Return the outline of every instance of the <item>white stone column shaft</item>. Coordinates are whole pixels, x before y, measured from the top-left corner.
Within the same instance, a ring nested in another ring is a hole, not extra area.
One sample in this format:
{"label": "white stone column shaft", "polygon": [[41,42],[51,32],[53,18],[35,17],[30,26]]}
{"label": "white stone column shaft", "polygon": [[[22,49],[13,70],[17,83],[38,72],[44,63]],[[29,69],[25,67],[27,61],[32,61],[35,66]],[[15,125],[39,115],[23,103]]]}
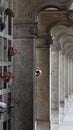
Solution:
{"label": "white stone column shaft", "polygon": [[69,56],[65,55],[64,60],[64,80],[65,92],[65,96],[64,103],[65,101],[64,113],[66,113],[68,109],[68,57]]}
{"label": "white stone column shaft", "polygon": [[59,55],[59,96],[60,94],[59,98],[60,102],[60,106],[61,112],[63,112],[64,106],[64,105],[65,92],[64,89],[65,91],[64,84],[64,56],[60,50]]}
{"label": "white stone column shaft", "polygon": [[71,58],[68,58],[68,100],[70,106],[71,100]]}
{"label": "white stone column shaft", "polygon": [[72,99],[72,79],[73,81],[72,76],[72,58],[71,61],[71,101]]}
{"label": "white stone column shaft", "polygon": [[51,51],[51,122],[55,124],[58,124],[59,122],[59,50],[56,50],[58,49],[54,46],[52,46]]}
{"label": "white stone column shaft", "polygon": [[64,80],[65,84],[65,99],[69,98],[68,97],[68,58],[69,57],[65,56],[65,63],[64,67],[65,71],[65,82]]}
{"label": "white stone column shaft", "polygon": [[73,97],[73,58],[72,60],[72,99]]}

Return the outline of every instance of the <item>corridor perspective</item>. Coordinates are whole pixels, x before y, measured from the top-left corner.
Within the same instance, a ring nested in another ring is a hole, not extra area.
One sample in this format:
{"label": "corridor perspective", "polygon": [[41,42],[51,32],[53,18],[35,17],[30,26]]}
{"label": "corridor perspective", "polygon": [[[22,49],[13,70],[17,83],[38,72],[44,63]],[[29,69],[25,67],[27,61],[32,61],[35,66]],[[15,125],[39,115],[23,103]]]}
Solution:
{"label": "corridor perspective", "polygon": [[73,98],[70,103],[71,104],[68,104],[67,108],[65,109],[67,110],[65,110],[63,115],[60,115],[60,122],[57,126],[56,124],[52,126],[52,128],[50,129],[55,130],[73,130]]}
{"label": "corridor perspective", "polygon": [[0,130],[73,130],[73,0],[0,0]]}

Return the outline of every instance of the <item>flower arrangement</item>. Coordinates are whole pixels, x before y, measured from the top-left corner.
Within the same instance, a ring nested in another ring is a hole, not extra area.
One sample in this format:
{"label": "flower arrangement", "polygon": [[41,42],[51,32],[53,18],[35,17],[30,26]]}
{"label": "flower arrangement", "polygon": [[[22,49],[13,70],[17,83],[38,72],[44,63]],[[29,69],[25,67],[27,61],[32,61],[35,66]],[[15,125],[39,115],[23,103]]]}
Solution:
{"label": "flower arrangement", "polygon": [[40,68],[38,67],[36,67],[35,74],[35,76],[41,76],[42,74],[42,72]]}
{"label": "flower arrangement", "polygon": [[13,11],[9,8],[8,7],[5,11],[5,14],[11,17],[14,17],[14,15]]}
{"label": "flower arrangement", "polygon": [[10,47],[8,50],[8,55],[13,56],[18,53],[18,49],[13,47]]}
{"label": "flower arrangement", "polygon": [[6,81],[6,83],[10,81],[10,79],[13,79],[14,77],[14,75],[10,72],[4,72],[3,76],[2,74],[0,74],[0,78],[4,80],[5,83]]}

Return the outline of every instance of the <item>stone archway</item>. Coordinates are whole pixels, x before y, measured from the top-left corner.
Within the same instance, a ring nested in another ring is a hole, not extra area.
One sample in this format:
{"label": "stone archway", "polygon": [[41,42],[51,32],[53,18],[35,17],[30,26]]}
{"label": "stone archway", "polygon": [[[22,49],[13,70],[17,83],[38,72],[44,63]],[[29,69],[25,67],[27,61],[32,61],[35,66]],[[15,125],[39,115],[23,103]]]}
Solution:
{"label": "stone archway", "polygon": [[[51,1],[45,0],[46,1],[42,0],[37,2],[36,0],[32,1],[31,0],[29,5],[29,0],[25,1],[25,3],[24,4],[24,0],[20,0],[22,1],[18,1],[18,7],[17,5],[15,6],[14,4],[15,13],[16,11],[16,16],[14,20],[14,42],[15,46],[17,46],[20,50],[20,44],[22,45],[21,50],[18,56],[18,61],[20,60],[19,58],[22,57],[25,59],[22,63],[18,64],[18,63],[19,62],[15,63],[15,67],[17,68],[15,75],[18,75],[18,72],[20,72],[20,66],[26,66],[21,69],[23,71],[23,75],[25,78],[26,79],[21,79],[23,83],[19,82],[20,75],[16,80],[17,84],[15,82],[15,92],[18,88],[18,86],[20,86],[18,94],[21,91],[23,92],[23,84],[25,87],[25,91],[22,96],[22,93],[20,96],[18,95],[19,99],[18,99],[20,103],[19,105],[19,110],[17,106],[16,104],[16,118],[18,118],[18,120],[15,120],[17,127],[16,125],[16,129],[20,129],[19,128],[22,130],[25,129],[32,130],[33,128],[34,121],[33,120],[33,115],[32,115],[34,110],[33,109],[33,104],[34,96],[33,91],[34,93],[33,87],[34,89],[33,78],[33,71],[35,71],[35,66],[33,69],[33,63],[35,59],[33,58],[34,52],[33,53],[35,41],[35,39],[42,39],[38,41],[42,44],[43,42],[43,47],[43,48],[47,48],[49,46],[48,42],[49,44],[51,41],[50,37],[48,40],[48,35],[43,35],[39,37],[38,34],[37,30],[38,26],[36,22],[35,23],[36,19],[35,17],[43,10],[48,7],[55,7],[59,9],[63,9],[68,8],[68,7],[72,2],[72,0],[62,0],[64,1],[58,0],[60,1],[56,0],[54,3],[54,0]],[[48,115],[46,119],[45,117],[45,121],[44,121],[40,119],[42,118],[38,119],[37,129],[43,130],[44,129],[48,130],[48,129],[50,126],[50,120],[47,118],[49,117]],[[23,101],[23,109],[20,116],[19,111],[20,110],[22,105],[22,101]],[[48,111],[48,108],[46,112],[41,115],[40,113],[40,116],[44,115],[47,115]],[[28,94],[28,99],[26,102],[26,98]],[[26,57],[24,57],[22,52],[24,52],[25,56]],[[22,117],[23,117],[23,121],[21,121]],[[26,115],[24,117],[22,116],[21,115]],[[48,48],[47,50],[47,55],[48,53]],[[48,99],[47,100],[45,99],[48,103]],[[45,51],[42,51],[41,55],[42,53]],[[47,88],[45,92],[48,90]],[[21,96],[22,98],[22,100],[21,101]],[[44,49],[42,49],[42,50],[46,50]],[[46,46],[44,46],[45,45],[46,43]],[[21,125],[22,127],[19,126]],[[41,46],[39,47],[41,48]],[[25,50],[25,52],[23,51]],[[28,55],[28,59],[27,57]],[[25,81],[25,85],[24,83]],[[47,96],[48,97],[48,93]],[[27,111],[28,109],[28,113]],[[24,113],[25,110],[25,114]],[[27,117],[27,121],[26,119]],[[28,51],[29,50],[31,51]],[[45,58],[44,59],[45,61]],[[47,66],[48,68],[48,65]],[[45,108],[45,105],[44,106]],[[37,111],[36,112],[37,114]]]}
{"label": "stone archway", "polygon": [[65,0],[61,1],[61,0],[60,1],[56,0],[55,1],[51,0],[46,0],[44,1],[42,0],[40,1],[35,4],[33,3],[28,13],[29,16],[33,16],[34,17],[38,15],[38,13],[47,8],[52,8],[50,7],[56,8],[60,10],[68,9],[71,4],[73,1],[73,0],[68,1],[70,0]]}
{"label": "stone archway", "polygon": [[[56,44],[56,46],[54,45],[54,46],[53,50],[54,48],[53,57],[54,57],[53,62],[54,60],[53,65],[55,65],[55,69],[54,72],[55,70],[55,75],[53,76],[57,75],[57,80],[60,80],[58,78],[57,72],[58,74],[58,66],[57,62],[59,61],[58,57],[59,59],[58,55],[59,57],[58,53],[59,55],[60,44],[58,43],[59,41],[59,37],[63,38],[64,36],[65,38],[64,34],[64,32],[66,36],[70,36],[70,37],[72,36],[72,32],[73,32],[71,28],[72,24],[72,22],[67,19],[67,16],[65,16],[66,18],[65,20],[61,19],[63,21],[58,22],[60,21],[58,21],[50,27],[49,32],[51,35],[50,35],[54,43],[55,44]],[[48,49],[49,51],[48,47],[50,40],[48,34],[46,32],[47,28],[49,25],[49,20],[48,23],[47,21],[45,25],[45,22],[41,23],[42,24],[41,26],[41,30],[37,38],[38,40],[37,44],[36,42],[36,47],[39,51],[41,53],[41,57],[43,54],[43,57],[46,53],[46,51],[42,51],[44,52],[42,54],[40,50],[43,48],[47,48],[44,50],[47,50]],[[55,96],[57,96],[53,99],[57,99],[57,100],[58,101],[54,100],[55,104],[54,102],[55,105],[57,101],[57,105],[58,111],[55,111],[54,114],[53,118],[52,118],[54,123],[58,124],[59,122],[59,112],[58,99],[57,95],[58,94],[58,90],[57,88],[55,93],[57,94]],[[45,124],[43,120],[43,126],[42,124],[42,120],[40,120],[40,123],[36,117],[36,121],[38,122],[37,125],[38,123],[37,127],[40,129],[44,129],[42,127],[44,126],[46,130],[48,127],[47,125],[47,128]],[[62,63],[63,63],[64,57],[65,56],[61,55]],[[49,59],[49,55],[47,55],[46,60],[48,56],[48,60]],[[41,103],[38,99],[38,103],[37,104]],[[58,85],[58,81],[56,83],[56,85]],[[42,20],[40,21],[39,19],[39,22],[44,21]],[[56,42],[59,44],[57,46]],[[63,103],[61,100],[61,104],[63,104]],[[50,122],[50,117],[48,121]],[[43,27],[43,26],[45,26],[44,30]],[[40,55],[39,54],[39,58],[40,60]],[[42,15],[42,16],[46,17],[43,15]],[[40,63],[42,61],[38,62]],[[42,62],[43,64],[45,63],[43,62]],[[46,82],[48,81],[46,80],[45,80]],[[50,106],[48,103],[49,107],[50,107]],[[41,98],[43,99],[42,96]],[[68,30],[68,34],[67,32]],[[53,35],[52,33],[53,31]],[[55,34],[55,38],[54,36]],[[65,64],[61,64],[63,65]],[[62,96],[61,99],[62,100]],[[50,18],[51,20],[51,17]],[[48,65],[49,67],[49,64]],[[55,85],[55,82],[54,83]],[[40,89],[40,86],[39,87]],[[38,91],[39,93],[39,90]],[[43,96],[44,98],[44,95]],[[62,106],[63,108],[63,105]],[[44,110],[45,112],[45,109]],[[43,114],[42,115],[43,117]]]}

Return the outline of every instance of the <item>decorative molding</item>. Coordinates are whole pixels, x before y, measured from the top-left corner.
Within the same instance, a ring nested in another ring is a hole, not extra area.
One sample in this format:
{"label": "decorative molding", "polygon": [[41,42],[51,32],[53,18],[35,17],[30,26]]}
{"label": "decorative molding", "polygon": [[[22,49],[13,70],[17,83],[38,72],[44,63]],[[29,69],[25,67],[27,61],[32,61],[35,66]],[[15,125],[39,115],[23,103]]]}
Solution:
{"label": "decorative molding", "polygon": [[[73,33],[72,28],[69,28],[69,26],[73,26],[73,23],[68,21],[69,20],[65,20],[65,21],[58,22],[52,25],[49,29],[49,33],[50,33],[53,38],[54,36],[53,41],[53,47],[56,47],[57,50],[61,50],[63,53],[64,55],[66,52],[66,48],[64,47],[68,44],[67,43],[71,45],[70,42],[73,38]],[[60,30],[59,26],[60,28],[61,26],[61,31],[58,30]],[[64,29],[65,26],[66,29]],[[73,47],[73,42],[72,45]],[[63,31],[62,29],[63,27]],[[62,38],[62,42],[61,40]]]}
{"label": "decorative molding", "polygon": [[68,47],[69,50],[72,46],[73,48],[73,40],[71,41],[66,40],[63,44],[63,48],[64,46],[67,50]]}
{"label": "decorative molding", "polygon": [[[73,42],[73,41],[70,40],[73,39],[73,33],[72,35],[73,31],[71,34],[71,32],[65,33],[67,32],[64,32],[60,34],[57,38],[58,43],[62,45],[62,46],[66,51],[66,46],[70,45],[71,47],[71,42]],[[61,42],[63,41],[63,37],[67,39],[64,39],[64,42]],[[68,38],[69,36],[69,40]],[[61,40],[62,38],[62,41]],[[73,43],[72,44],[73,46]]]}
{"label": "decorative molding", "polygon": [[[67,36],[68,37],[69,36],[69,37],[73,37],[72,33],[73,34],[72,28],[68,28],[70,27],[73,26],[73,22],[69,22],[68,20],[63,20],[63,21],[57,22],[51,26],[50,27],[48,31],[48,33],[50,33],[52,38],[53,37],[53,43],[55,43],[55,42],[60,42],[60,38],[62,38],[63,39],[63,35],[65,37]],[[59,31],[61,27],[61,31]],[[56,36],[53,35],[56,34]],[[62,28],[63,28],[63,31]],[[64,28],[66,28],[64,29]],[[68,30],[68,32],[67,31]],[[54,41],[56,41],[54,42]],[[64,35],[65,35],[65,36]]]}
{"label": "decorative molding", "polygon": [[60,39],[64,36],[65,37],[69,36],[72,37],[73,37],[73,32],[72,31],[68,32],[65,32],[65,29],[63,33],[62,31],[59,35],[58,34],[57,41],[61,43]]}
{"label": "decorative molding", "polygon": [[49,47],[52,45],[53,45],[53,38],[50,33],[46,35],[47,37],[46,38],[46,42]]}
{"label": "decorative molding", "polygon": [[73,57],[73,49],[69,54],[71,57],[72,59]]}
{"label": "decorative molding", "polygon": [[67,14],[67,19],[73,22],[73,10],[70,10]]}
{"label": "decorative molding", "polygon": [[73,47],[69,49],[71,50],[69,51],[68,49],[66,52],[67,56],[69,56],[69,58],[73,58]]}
{"label": "decorative molding", "polygon": [[44,0],[46,1],[42,0],[40,2],[36,2],[38,3],[32,5],[28,12],[28,15],[33,17],[38,15],[38,13],[42,11],[44,9],[52,7],[56,8],[60,10],[63,10],[69,8],[69,7],[73,1],[73,0],[58,0],[60,1],[56,0],[55,1],[53,0]]}
{"label": "decorative molding", "polygon": [[[64,47],[68,45],[73,45],[73,38],[71,37],[65,39],[64,39],[65,40],[61,42],[60,40],[60,42]],[[63,37],[61,38],[63,39]]]}
{"label": "decorative molding", "polygon": [[33,38],[37,35],[38,31],[37,24],[36,22],[31,23],[31,22],[26,23],[28,22],[25,23],[24,21],[14,21],[14,38]]}
{"label": "decorative molding", "polygon": [[63,48],[65,49],[66,53],[66,54],[70,54],[71,48],[73,51],[73,41],[70,41],[66,40],[63,44]]}
{"label": "decorative molding", "polygon": [[68,53],[71,54],[69,53],[73,52],[73,47],[71,47],[70,49],[69,47]]}
{"label": "decorative molding", "polygon": [[48,32],[51,32],[51,30],[59,26],[63,26],[68,27],[73,26],[73,22],[71,22],[73,21],[63,20],[55,23],[51,26],[50,27],[48,30]]}
{"label": "decorative molding", "polygon": [[[73,23],[66,20],[65,21],[57,22],[51,26],[48,31],[48,33],[50,33],[51,36],[53,41],[53,44],[55,44],[57,42],[58,44],[61,44],[60,38],[63,38],[64,35],[65,35],[65,38],[67,34],[67,38],[68,36],[73,37],[72,33],[73,33],[72,29],[68,28],[69,26],[72,26],[73,24]],[[63,28],[63,30],[60,31],[57,31],[60,30],[60,28],[57,27],[61,27],[61,29]],[[66,29],[64,29],[64,27],[67,28],[67,30]],[[67,30],[68,30],[68,33],[67,33]],[[54,34],[53,34],[53,31],[54,31]],[[56,36],[54,34],[56,34]],[[60,49],[61,49],[61,46]],[[59,29],[57,30],[57,29]],[[71,31],[70,30],[71,30]]]}
{"label": "decorative molding", "polygon": [[[50,34],[48,35],[49,34],[45,34],[41,35],[37,35],[36,39],[37,37],[37,41],[38,40],[40,41],[36,43],[36,47],[39,48],[47,48],[51,46],[53,42],[52,38]],[[38,44],[37,45],[37,43],[38,43]]]}

